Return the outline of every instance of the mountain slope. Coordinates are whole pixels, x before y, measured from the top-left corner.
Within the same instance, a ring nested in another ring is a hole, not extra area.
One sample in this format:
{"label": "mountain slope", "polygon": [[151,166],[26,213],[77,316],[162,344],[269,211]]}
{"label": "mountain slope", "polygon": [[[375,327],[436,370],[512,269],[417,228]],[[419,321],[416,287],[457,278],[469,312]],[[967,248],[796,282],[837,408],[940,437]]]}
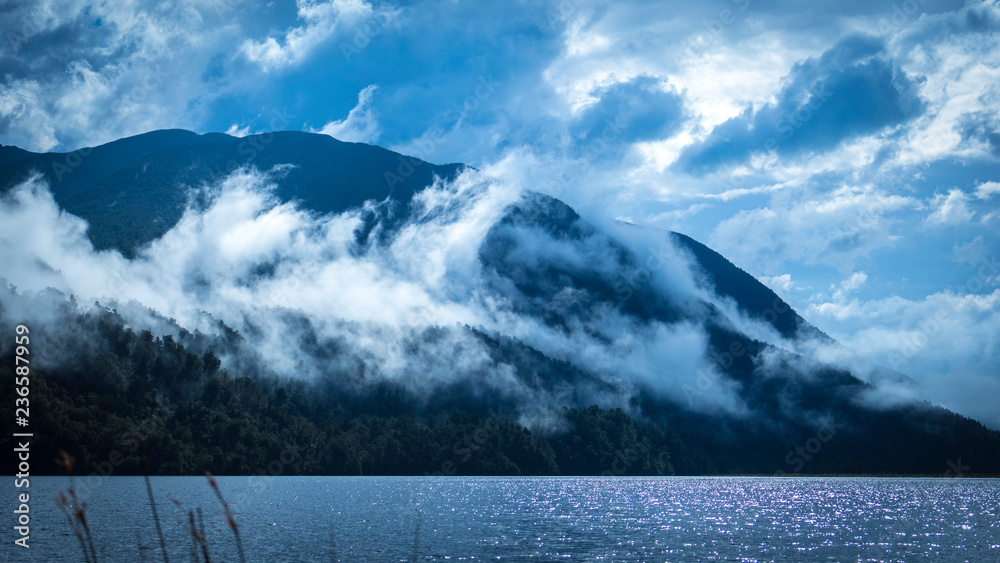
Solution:
{"label": "mountain slope", "polygon": [[238,138],[216,133],[200,135],[185,130],[156,131],[69,153],[29,153],[5,146],[0,153],[0,193],[37,172],[44,176],[57,202],[67,211],[85,219],[90,225],[89,237],[98,250],[115,248],[132,257],[138,248],[159,237],[179,220],[187,202],[187,189],[214,184],[240,167],[251,166],[264,170],[291,163],[274,194],[284,201],[301,200],[306,207],[322,213],[343,211],[371,200],[380,201],[390,196],[405,204],[413,194],[431,183],[434,177],[451,178],[459,171],[460,165],[437,166],[375,146],[342,142],[325,135],[296,132],[277,132]]}
{"label": "mountain slope", "polygon": [[[531,193],[492,228],[481,251],[481,260],[490,270],[518,289],[517,310],[564,330],[581,330],[595,340],[613,341],[621,337],[608,329],[609,307],[632,321],[633,331],[655,323],[702,322],[708,338],[707,354],[715,370],[692,375],[659,371],[659,377],[681,379],[682,395],[663,393],[657,380],[640,382],[640,411],[663,428],[670,428],[686,444],[700,444],[690,459],[672,457],[678,472],[775,472],[876,473],[945,471],[948,460],[960,457],[982,470],[994,471],[1000,461],[1000,435],[969,419],[927,403],[877,404],[877,390],[843,369],[814,362],[740,333],[717,308],[708,303],[679,303],[659,288],[654,280],[632,285],[627,293],[615,290],[621,279],[637,279],[643,263],[632,251],[587,223],[561,201]],[[724,297],[732,297],[742,311],[773,324],[785,338],[809,338],[832,342],[758,281],[704,245],[673,232],[669,236],[692,252],[710,287]],[[823,456],[796,453],[795,447],[821,436],[832,437],[837,440],[822,441]],[[738,406],[712,409],[704,404],[706,397],[731,393]],[[544,250],[544,262],[525,248],[542,249],[541,239],[563,251]]]}
{"label": "mountain slope", "polygon": [[805,320],[775,293],[771,289],[712,249],[688,236],[678,233],[670,233],[675,242],[690,252],[703,271],[709,284],[713,286],[719,295],[732,298],[743,312],[754,318],[770,323],[784,338],[818,338],[828,342],[830,338]]}
{"label": "mountain slope", "polygon": [[[631,227],[599,229],[559,200],[531,191],[512,196],[460,165],[436,166],[369,145],[344,143],[322,135],[288,132],[242,138],[164,130],[95,147],[70,173],[57,174],[70,154],[26,154],[5,146],[0,151],[0,187],[10,188],[36,170],[44,174],[58,206],[89,221],[88,236],[97,248],[115,248],[132,257],[149,241],[171,239],[130,261],[104,254],[88,258],[77,243],[57,257],[50,246],[20,262],[43,265],[38,279],[61,280],[72,294],[74,279],[111,263],[123,280],[111,286],[113,309],[80,307],[72,296],[25,285],[0,291],[0,325],[9,329],[24,316],[38,323],[33,345],[48,352],[34,365],[55,385],[87,397],[73,407],[74,416],[98,416],[100,404],[123,420],[133,417],[132,399],[151,409],[153,394],[187,406],[166,440],[190,440],[190,422],[219,407],[229,416],[251,403],[262,428],[294,414],[309,431],[337,435],[363,417],[499,416],[551,442],[558,467],[597,471],[586,459],[588,446],[602,459],[612,459],[618,443],[642,450],[642,472],[672,469],[682,473],[863,472],[941,473],[958,458],[979,472],[1000,472],[1000,434],[938,406],[885,396],[841,366],[824,364],[744,334],[726,302],[730,298],[744,315],[770,323],[785,340],[830,341],[764,285],[714,251],[684,235]],[[263,171],[228,193],[224,179],[245,164]],[[350,462],[335,456],[309,471],[342,471]],[[190,197],[195,199],[186,229],[173,230]],[[650,244],[661,246],[655,264],[643,254]],[[284,387],[303,390],[289,407]],[[21,207],[45,205],[22,195]],[[51,432],[76,427],[60,419]],[[274,184],[265,194],[254,190],[262,182]],[[252,380],[267,393],[245,390]],[[16,218],[16,209],[0,206],[0,212]],[[435,177],[456,181],[431,187]],[[405,467],[400,459],[378,467]]]}

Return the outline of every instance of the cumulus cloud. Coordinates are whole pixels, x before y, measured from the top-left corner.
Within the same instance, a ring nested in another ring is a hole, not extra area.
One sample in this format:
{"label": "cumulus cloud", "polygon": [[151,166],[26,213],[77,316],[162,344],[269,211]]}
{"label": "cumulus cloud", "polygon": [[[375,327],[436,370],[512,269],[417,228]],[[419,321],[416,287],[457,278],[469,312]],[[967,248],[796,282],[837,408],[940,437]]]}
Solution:
{"label": "cumulus cloud", "polygon": [[913,19],[900,28],[891,42],[892,48],[903,69],[912,75],[921,76],[920,94],[925,103],[925,113],[911,124],[898,144],[889,142],[886,149],[898,151],[898,160],[905,165],[930,162],[951,157],[978,159],[1000,156],[1000,138],[998,134],[1000,91],[996,86],[1000,49],[995,39],[1000,29],[1000,4],[994,1],[968,2],[962,7]]}
{"label": "cumulus cloud", "polygon": [[1000,194],[1000,182],[990,181],[992,182],[984,182],[975,187],[975,194],[978,199],[983,200],[987,200],[996,195]]}
{"label": "cumulus cloud", "polygon": [[340,140],[349,142],[374,143],[381,133],[381,127],[378,121],[378,114],[372,104],[373,97],[378,88],[376,85],[370,85],[358,93],[358,103],[344,119],[330,122],[316,132],[332,136]]}
{"label": "cumulus cloud", "polygon": [[1000,157],[1000,131],[998,131],[1000,120],[997,115],[990,111],[967,112],[956,120],[956,127],[963,141],[967,144],[975,144],[981,146],[994,156]]}
{"label": "cumulus cloud", "polygon": [[18,35],[17,66],[0,77],[0,131],[6,144],[16,144],[30,150],[73,149],[165,127],[194,127],[202,120],[207,106],[223,88],[215,72],[208,72],[216,57],[234,37],[237,28],[206,19],[198,9],[185,3],[166,4],[155,10],[140,10],[129,4],[111,2],[94,5],[67,1],[55,11],[50,3],[26,3],[27,8],[0,16],[4,29],[17,29],[19,14],[24,21],[45,21],[34,34]]}
{"label": "cumulus cloud", "polygon": [[860,288],[866,283],[868,276],[863,272],[855,272],[841,283],[835,290],[833,294],[833,301],[840,301],[848,294]]}
{"label": "cumulus cloud", "polygon": [[891,194],[873,187],[842,186],[830,193],[784,201],[779,205],[740,212],[719,224],[711,238],[713,246],[738,263],[763,265],[768,268],[778,268],[785,261],[831,265],[843,271],[851,270],[858,259],[877,249],[892,246],[897,238],[892,232],[893,212],[920,207],[920,202],[913,197]]}
{"label": "cumulus cloud", "polygon": [[827,352],[829,358],[846,362],[862,375],[877,365],[904,373],[916,381],[924,398],[982,421],[994,428],[1000,428],[1000,418],[993,399],[1000,390],[1000,381],[996,377],[996,351],[1000,343],[1000,291],[994,278],[1000,267],[994,260],[972,276],[960,290],[967,291],[993,284],[993,292],[975,293],[939,292],[918,300],[893,297],[863,301],[855,300],[812,304],[806,315],[844,345],[845,349]]}
{"label": "cumulus cloud", "polygon": [[[261,364],[283,376],[336,379],[343,386],[359,385],[358,365],[370,380],[392,381],[425,398],[447,385],[470,385],[522,405],[525,422],[540,411],[583,401],[626,408],[638,388],[656,389],[668,397],[680,398],[682,385],[706,360],[706,334],[701,324],[638,318],[617,308],[614,299],[580,302],[586,312],[568,317],[573,323],[557,325],[542,310],[572,311],[584,292],[567,287],[555,300],[536,309],[520,284],[532,282],[497,264],[484,268],[482,249],[512,205],[525,205],[521,191],[502,181],[502,173],[488,169],[484,172],[468,171],[451,183],[438,183],[415,195],[405,224],[380,224],[376,229],[395,229],[392,235],[359,249],[356,234],[378,201],[348,212],[320,216],[275,198],[270,174],[240,169],[194,201],[177,224],[128,260],[116,251],[95,252],[86,235],[86,222],[59,209],[39,176],[13,189],[0,204],[0,249],[9,257],[1,274],[22,292],[53,288],[86,304],[97,300],[122,312],[134,326],[162,329],[163,322],[140,312],[145,306],[189,331],[216,334],[219,320],[241,332]],[[511,225],[505,233],[514,244],[507,265],[544,258],[535,268],[558,267],[581,276],[602,276],[612,281],[622,275],[621,247],[596,232],[578,241],[533,227]],[[512,336],[595,377],[594,383],[580,382],[580,388],[544,387],[509,364],[497,363],[482,340],[463,327],[467,325],[491,333]],[[648,284],[684,294],[694,290],[685,266],[679,262],[659,271]],[[714,393],[700,401],[707,408],[735,409],[736,401],[728,393]],[[568,227],[587,230],[577,219]],[[648,308],[638,297],[631,302]]]}
{"label": "cumulus cloud", "polygon": [[951,189],[947,195],[937,194],[930,203],[933,210],[926,219],[925,224],[933,226],[948,226],[961,225],[970,222],[975,214],[968,208],[969,197],[960,189]]}
{"label": "cumulus cloud", "polygon": [[653,76],[640,75],[627,81],[600,88],[591,94],[597,100],[583,109],[573,125],[573,130],[583,143],[588,144],[601,139],[608,144],[627,143],[662,139],[677,131],[682,123],[684,112],[682,96]]}
{"label": "cumulus cloud", "polygon": [[717,167],[744,162],[755,152],[775,152],[783,156],[833,148],[846,139],[875,132],[901,123],[917,115],[922,110],[916,83],[892,63],[881,39],[865,35],[847,36],[820,56],[795,64],[775,102],[758,109],[748,107],[739,115],[714,128],[705,140],[685,148],[676,164],[684,171],[703,173]]}
{"label": "cumulus cloud", "polygon": [[290,28],[285,32],[283,40],[268,36],[264,41],[247,40],[240,46],[240,52],[249,60],[259,65],[263,70],[272,70],[301,63],[316,49],[336,35],[350,32],[355,25],[366,20],[377,18],[384,21],[393,17],[395,12],[383,7],[375,8],[369,3],[363,0],[296,0],[297,14],[303,25]]}
{"label": "cumulus cloud", "polygon": [[766,285],[777,292],[786,294],[792,290],[796,285],[790,274],[781,274],[783,275],[771,276],[761,276],[757,278]]}

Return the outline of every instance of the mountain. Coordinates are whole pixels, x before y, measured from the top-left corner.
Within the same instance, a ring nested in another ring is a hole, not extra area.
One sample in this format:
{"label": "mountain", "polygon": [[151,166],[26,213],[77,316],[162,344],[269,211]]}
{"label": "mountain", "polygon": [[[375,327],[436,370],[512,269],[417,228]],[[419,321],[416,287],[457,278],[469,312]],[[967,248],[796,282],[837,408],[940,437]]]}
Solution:
{"label": "mountain", "polygon": [[340,211],[389,196],[405,204],[414,193],[432,182],[433,177],[452,178],[462,167],[457,164],[437,166],[370,145],[342,142],[328,136],[286,131],[239,138],[217,133],[201,134],[180,130],[160,130],[69,153],[31,153],[15,147],[0,147],[0,190],[6,190],[35,173],[43,174],[59,206],[90,223],[89,237],[97,249],[116,249],[132,257],[138,247],[160,237],[180,219],[187,202],[187,189],[212,184],[242,166],[252,165],[264,170],[290,163],[275,195],[286,201],[301,200],[306,207],[321,212]]}
{"label": "mountain", "polygon": [[[1000,473],[1000,434],[937,405],[892,394],[855,376],[850,367],[819,362],[802,351],[836,344],[762,283],[710,248],[685,235],[623,224],[593,225],[560,200],[532,191],[513,194],[498,182],[460,164],[435,165],[374,146],[341,142],[324,135],[284,131],[240,138],[175,130],[153,132],[70,153],[36,153],[0,146],[0,190],[7,192],[0,216],[56,222],[46,232],[63,233],[36,254],[8,245],[14,263],[36,273],[0,269],[0,277],[21,282],[0,285],[0,323],[5,331],[20,323],[41,327],[32,333],[43,408],[37,410],[45,455],[65,446],[89,466],[108,458],[119,434],[151,417],[161,422],[144,436],[154,472],[246,473],[280,454],[283,443],[310,443],[311,458],[289,470],[299,473],[421,473],[445,467],[467,474],[943,473],[964,466],[977,473]],[[90,251],[81,245],[61,215],[45,212],[45,199],[18,189],[30,177],[47,186],[59,208],[86,221]],[[140,471],[139,453],[132,449],[119,471]],[[92,287],[111,287],[99,305],[79,305],[92,297]],[[90,435],[85,424],[119,429]],[[13,366],[12,349],[1,348],[5,366]],[[117,271],[111,282],[94,268]]]}
{"label": "mountain", "polygon": [[733,299],[742,312],[754,318],[760,319],[771,324],[784,338],[818,338],[828,342],[828,337],[804,319],[788,304],[769,288],[710,248],[688,236],[678,233],[670,233],[676,243],[690,252],[710,283],[719,295]]}

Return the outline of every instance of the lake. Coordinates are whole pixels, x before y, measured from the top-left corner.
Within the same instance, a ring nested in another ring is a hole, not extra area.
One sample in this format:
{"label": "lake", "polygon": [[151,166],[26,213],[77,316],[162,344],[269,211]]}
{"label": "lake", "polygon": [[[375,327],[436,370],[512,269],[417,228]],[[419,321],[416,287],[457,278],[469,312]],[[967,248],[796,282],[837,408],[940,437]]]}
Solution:
{"label": "lake", "polygon": [[[751,477],[713,478],[643,478],[219,477],[220,490],[232,506],[248,561],[744,561],[1000,561],[1000,480],[974,479]],[[74,481],[87,507],[86,514],[100,561],[162,561],[145,485],[141,477],[96,478]],[[204,477],[153,477],[152,483],[171,561],[193,561],[187,510],[202,507],[211,561],[238,561],[236,546],[219,501]],[[0,554],[3,561],[83,561],[82,551],[55,499],[68,485],[68,478],[32,477],[30,550],[14,546],[10,524]],[[12,488],[5,506],[12,506],[15,496]]]}

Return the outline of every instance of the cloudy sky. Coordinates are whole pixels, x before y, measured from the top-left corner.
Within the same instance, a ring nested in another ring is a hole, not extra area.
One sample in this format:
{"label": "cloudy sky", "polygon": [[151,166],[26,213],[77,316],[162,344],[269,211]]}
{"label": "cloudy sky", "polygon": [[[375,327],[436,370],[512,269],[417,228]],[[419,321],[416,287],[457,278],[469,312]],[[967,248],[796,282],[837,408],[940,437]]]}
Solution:
{"label": "cloudy sky", "polygon": [[708,2],[596,1],[517,2],[316,0],[253,2],[246,0],[163,1],[0,0],[0,143],[36,151],[69,150],[155,129],[176,128],[243,135],[278,129],[306,130],[379,145],[437,162],[464,162],[481,168],[505,161],[528,187],[556,195],[590,217],[604,216],[684,232],[712,246],[789,300],[806,318],[863,355],[912,375],[934,377],[940,393],[978,397],[1000,391],[1000,6],[1000,2],[926,0],[866,1],[717,0]]}

